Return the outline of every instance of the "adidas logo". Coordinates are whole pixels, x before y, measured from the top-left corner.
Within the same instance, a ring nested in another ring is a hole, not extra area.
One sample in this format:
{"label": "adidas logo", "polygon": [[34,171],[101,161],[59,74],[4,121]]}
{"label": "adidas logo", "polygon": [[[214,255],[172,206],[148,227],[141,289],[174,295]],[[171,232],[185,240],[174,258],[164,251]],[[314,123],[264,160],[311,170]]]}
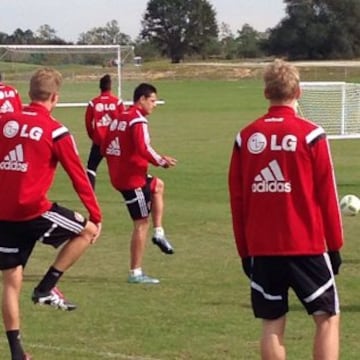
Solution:
{"label": "adidas logo", "polygon": [[4,102],[0,108],[0,113],[14,112],[14,108],[9,100],[8,100],[4,101]]}
{"label": "adidas logo", "polygon": [[252,192],[265,193],[265,192],[276,193],[291,193],[291,183],[285,180],[283,174],[277,161],[273,159],[268,165],[268,166],[261,170],[259,174],[255,177],[252,186]]}
{"label": "adidas logo", "polygon": [[106,154],[109,155],[120,156],[121,151],[120,150],[120,146],[118,137],[115,138],[115,139],[111,141],[111,142],[108,146],[106,150]]}
{"label": "adidas logo", "polygon": [[24,158],[22,145],[20,144],[19,144],[4,157],[4,159],[0,164],[0,170],[17,171],[23,172],[27,172],[28,167],[28,163],[24,162]]}

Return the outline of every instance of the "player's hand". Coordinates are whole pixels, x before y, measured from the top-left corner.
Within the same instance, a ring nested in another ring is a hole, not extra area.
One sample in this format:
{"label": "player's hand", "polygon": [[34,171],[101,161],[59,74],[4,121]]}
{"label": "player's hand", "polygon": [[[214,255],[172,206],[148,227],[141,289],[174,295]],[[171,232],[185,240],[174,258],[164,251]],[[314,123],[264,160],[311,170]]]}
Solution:
{"label": "player's hand", "polygon": [[163,167],[166,168],[168,168],[176,165],[177,164],[177,160],[175,158],[165,155],[161,158],[163,158],[163,161],[164,159],[166,163],[165,164]]}
{"label": "player's hand", "polygon": [[97,232],[94,235],[91,241],[91,244],[94,244],[96,242],[100,235],[102,227],[102,223],[98,223],[96,224],[97,228]]}

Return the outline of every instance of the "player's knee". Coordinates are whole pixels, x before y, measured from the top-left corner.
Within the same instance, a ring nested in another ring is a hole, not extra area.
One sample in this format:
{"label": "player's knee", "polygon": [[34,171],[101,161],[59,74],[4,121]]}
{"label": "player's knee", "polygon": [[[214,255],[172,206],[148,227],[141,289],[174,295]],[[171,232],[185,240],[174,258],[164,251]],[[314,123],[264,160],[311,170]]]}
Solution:
{"label": "player's knee", "polygon": [[165,186],[165,185],[164,181],[158,178],[157,178],[155,190],[155,192],[159,192],[160,193],[164,192]]}
{"label": "player's knee", "polygon": [[88,221],[82,233],[82,234],[87,241],[91,242],[95,235],[96,235],[97,231],[97,225],[90,221]]}

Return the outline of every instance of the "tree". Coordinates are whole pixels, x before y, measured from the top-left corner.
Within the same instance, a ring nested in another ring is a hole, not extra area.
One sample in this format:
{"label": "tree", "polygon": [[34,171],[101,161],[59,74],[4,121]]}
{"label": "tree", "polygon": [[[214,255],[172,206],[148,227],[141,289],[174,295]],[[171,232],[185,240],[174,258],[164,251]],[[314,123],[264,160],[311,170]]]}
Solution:
{"label": "tree", "polygon": [[267,46],[268,52],[272,54],[286,56],[292,59],[319,59],[342,58],[352,58],[360,55],[360,27],[359,23],[360,13],[360,2],[356,0],[285,0],[287,17],[280,22],[280,24],[270,31]]}
{"label": "tree", "polygon": [[81,33],[78,40],[78,44],[101,45],[117,45],[115,44],[124,45],[129,45],[131,42],[131,37],[121,32],[117,20],[113,20],[106,23],[105,27],[95,27],[85,33]]}
{"label": "tree", "polygon": [[218,30],[215,11],[210,3],[206,0],[150,0],[147,5],[147,8],[142,21],[142,26],[141,37],[145,40],[152,42],[158,47],[162,54],[170,58],[172,63],[179,63],[187,54],[199,54],[203,56],[207,56],[209,51],[208,45],[213,43],[217,40]]}
{"label": "tree", "polygon": [[250,58],[255,58],[263,55],[261,47],[264,36],[263,34],[257,31],[248,24],[244,24],[242,29],[238,31],[238,37],[236,38],[237,48],[237,54],[239,57]]}

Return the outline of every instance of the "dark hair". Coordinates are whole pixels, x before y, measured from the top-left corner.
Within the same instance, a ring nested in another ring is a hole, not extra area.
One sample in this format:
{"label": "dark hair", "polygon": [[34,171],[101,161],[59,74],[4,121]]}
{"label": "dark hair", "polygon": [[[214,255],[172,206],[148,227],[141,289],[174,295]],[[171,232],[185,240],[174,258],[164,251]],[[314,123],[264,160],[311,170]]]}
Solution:
{"label": "dark hair", "polygon": [[3,76],[1,72],[0,73],[0,83],[2,80]]}
{"label": "dark hair", "polygon": [[108,74],[106,74],[100,79],[99,86],[102,92],[103,91],[107,91],[111,89],[111,76]]}
{"label": "dark hair", "polygon": [[153,93],[157,94],[157,90],[156,89],[153,85],[146,83],[141,83],[135,88],[133,96],[133,102],[135,103],[143,96],[147,97],[146,98],[150,97]]}

